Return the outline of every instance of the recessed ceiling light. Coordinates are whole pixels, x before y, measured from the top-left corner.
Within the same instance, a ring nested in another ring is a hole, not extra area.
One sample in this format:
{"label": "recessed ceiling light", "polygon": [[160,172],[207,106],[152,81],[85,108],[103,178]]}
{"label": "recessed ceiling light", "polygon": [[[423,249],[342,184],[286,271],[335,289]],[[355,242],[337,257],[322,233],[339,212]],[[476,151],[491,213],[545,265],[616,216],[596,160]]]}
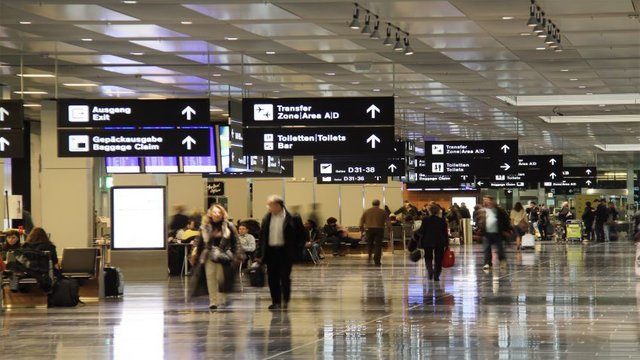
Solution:
{"label": "recessed ceiling light", "polygon": [[247,86],[251,86],[254,84],[251,82],[245,82],[244,85]]}
{"label": "recessed ceiling light", "polygon": [[144,52],[130,52],[130,55],[136,56],[140,56],[144,55]]}
{"label": "recessed ceiling light", "polygon": [[53,74],[17,74],[18,77],[29,78],[53,78],[56,76]]}
{"label": "recessed ceiling light", "polygon": [[546,47],[536,47],[535,49],[539,51],[542,50],[546,50]]}
{"label": "recessed ceiling light", "polygon": [[578,87],[578,88],[583,89],[587,88],[586,87],[585,85],[581,85],[579,86]]}
{"label": "recessed ceiling light", "polygon": [[14,91],[14,94],[23,95],[45,95],[48,93],[45,91]]}
{"label": "recessed ceiling light", "polygon": [[563,72],[567,72],[570,70],[568,69],[562,69],[559,71]]}
{"label": "recessed ceiling light", "polygon": [[502,16],[502,20],[511,20],[515,18],[512,16]]}
{"label": "recessed ceiling light", "polygon": [[220,108],[214,107],[215,108],[210,108],[210,112],[223,112],[224,110]]}
{"label": "recessed ceiling light", "polygon": [[64,86],[71,87],[96,87],[100,85],[93,83],[92,83],[63,83]]}
{"label": "recessed ceiling light", "polygon": [[277,53],[274,51],[266,51],[267,56],[268,55],[273,55]]}
{"label": "recessed ceiling light", "polygon": [[411,105],[415,104],[415,101],[411,101],[411,102],[408,103],[411,104],[413,104]]}
{"label": "recessed ceiling light", "polygon": [[354,85],[358,85],[361,83],[358,81],[352,81],[351,84]]}
{"label": "recessed ceiling light", "polygon": [[326,72],[325,75],[330,76],[334,76],[337,74],[334,72]]}
{"label": "recessed ceiling light", "polygon": [[213,73],[212,76],[215,77],[220,77],[223,75],[219,73]]}
{"label": "recessed ceiling light", "polygon": [[371,90],[374,92],[380,92],[380,89],[379,88],[375,88]]}
{"label": "recessed ceiling light", "polygon": [[230,41],[235,41],[239,39],[236,37],[224,37],[225,40]]}
{"label": "recessed ceiling light", "polygon": [[26,103],[22,106],[25,107],[39,107],[43,106],[41,104],[31,103]]}
{"label": "recessed ceiling light", "polygon": [[578,79],[576,78],[571,78],[568,80],[573,81],[578,81]]}
{"label": "recessed ceiling light", "polygon": [[531,33],[526,32],[522,32],[521,34],[520,32],[520,36],[531,36]]}
{"label": "recessed ceiling light", "polygon": [[273,90],[273,93],[280,93],[280,90]]}
{"label": "recessed ceiling light", "polygon": [[606,104],[600,104],[597,106],[602,107],[606,107]]}
{"label": "recessed ceiling light", "polygon": [[222,116],[227,117],[230,115],[227,113],[223,113]]}
{"label": "recessed ceiling light", "polygon": [[86,42],[90,42],[94,40],[91,38],[82,38],[81,41]]}
{"label": "recessed ceiling light", "polygon": [[191,21],[181,21],[181,24],[186,25],[190,25],[194,23]]}
{"label": "recessed ceiling light", "polygon": [[603,111],[607,112],[611,112],[611,109],[606,109]]}
{"label": "recessed ceiling light", "polygon": [[428,106],[425,106],[424,108],[425,110],[429,110],[432,108]]}
{"label": "recessed ceiling light", "polygon": [[30,21],[20,21],[19,24],[24,25],[29,25],[33,23]]}
{"label": "recessed ceiling light", "polygon": [[125,4],[136,4],[139,2],[136,0],[122,0],[122,3]]}

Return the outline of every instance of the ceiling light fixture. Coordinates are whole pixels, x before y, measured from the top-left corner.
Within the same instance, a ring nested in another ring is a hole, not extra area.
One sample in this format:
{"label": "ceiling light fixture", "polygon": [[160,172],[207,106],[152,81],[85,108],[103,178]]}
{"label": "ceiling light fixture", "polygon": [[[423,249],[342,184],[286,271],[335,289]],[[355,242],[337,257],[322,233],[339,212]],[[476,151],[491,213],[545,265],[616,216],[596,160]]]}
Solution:
{"label": "ceiling light fixture", "polygon": [[497,96],[498,99],[515,106],[569,106],[592,105],[640,105],[640,93],[616,93],[618,94],[576,95],[534,95],[512,96]]}
{"label": "ceiling light fixture", "polygon": [[190,25],[194,23],[191,21],[181,21],[181,24],[184,25]]}
{"label": "ceiling light fixture", "polygon": [[277,53],[274,51],[266,51],[265,53],[268,55],[274,55]]}
{"label": "ceiling light fixture", "polygon": [[231,41],[237,41],[238,39],[238,37],[224,37],[224,40]]}
{"label": "ceiling light fixture", "polygon": [[12,93],[16,94],[21,95],[45,95],[48,93],[45,91],[15,91]]}
{"label": "ceiling light fixture", "polygon": [[355,3],[354,13],[353,14],[352,19],[349,25],[350,28],[356,30],[360,28],[359,13],[359,7],[357,3]]}
{"label": "ceiling light fixture", "polygon": [[550,22],[548,26],[547,27],[547,31],[544,42],[546,43],[544,44],[550,45],[555,43],[555,37],[552,33],[552,26],[555,27],[555,25]]}
{"label": "ceiling light fixture", "polygon": [[539,116],[542,120],[548,123],[563,123],[567,124],[576,123],[626,123],[631,122],[636,123],[640,122],[640,115],[604,115],[600,114],[598,115],[590,115],[568,116]]}
{"label": "ceiling light fixture", "polygon": [[386,37],[383,43],[384,46],[393,46],[393,42],[391,38],[391,26],[389,25],[387,26]]}
{"label": "ceiling light fixture", "polygon": [[254,84],[251,82],[245,82],[244,85],[247,86],[251,86]]}
{"label": "ceiling light fixture", "polygon": [[404,48],[402,42],[401,44],[401,39],[398,31],[396,31],[396,39],[395,44],[393,48],[394,51],[402,51]]}
{"label": "ceiling light fixture", "polygon": [[223,75],[219,73],[213,73],[212,76],[215,77],[220,77]]}
{"label": "ceiling light fixture", "polygon": [[502,20],[511,20],[515,18],[512,16],[502,16]]}
{"label": "ceiling light fixture", "polygon": [[354,85],[358,85],[361,83],[358,81],[352,81],[351,84]]}
{"label": "ceiling light fixture", "polygon": [[601,145],[593,145],[597,148],[603,151],[608,152],[640,152],[640,144],[603,144]]}
{"label": "ceiling light fixture", "polygon": [[404,55],[413,55],[414,53],[414,52],[410,45],[409,41],[407,37],[405,37],[404,40]]}
{"label": "ceiling light fixture", "polygon": [[17,74],[18,77],[29,78],[53,78],[56,76],[53,74]]}
{"label": "ceiling light fixture", "polygon": [[379,27],[380,23],[379,18],[376,14],[376,22],[375,22],[373,31],[371,33],[370,38],[373,39],[377,40],[380,39]]}
{"label": "ceiling light fixture", "polygon": [[361,33],[366,34],[371,34],[370,19],[370,13],[367,9],[365,17],[365,24],[361,31]]}
{"label": "ceiling light fixture", "polygon": [[140,56],[144,55],[144,52],[130,52],[130,55],[136,56]]}
{"label": "ceiling light fixture", "polygon": [[544,14],[539,6],[537,6],[536,21],[536,23],[532,30],[533,33],[537,34],[544,31],[544,29],[542,26],[542,18],[544,15]]}
{"label": "ceiling light fixture", "polygon": [[31,103],[26,103],[22,105],[24,106],[22,107],[39,107],[43,106],[41,104]]}
{"label": "ceiling light fixture", "polygon": [[19,24],[24,25],[29,25],[33,23],[30,21],[20,21]]}
{"label": "ceiling light fixture", "polygon": [[123,0],[122,3],[125,4],[136,4],[139,2],[136,0]]}
{"label": "ceiling light fixture", "polygon": [[326,72],[325,75],[330,76],[334,76],[337,74],[334,72]]}
{"label": "ceiling light fixture", "polygon": [[81,41],[86,42],[91,42],[94,40],[91,38],[81,38]]}
{"label": "ceiling light fixture", "polygon": [[63,83],[64,86],[71,87],[95,87],[99,86],[99,84],[91,83]]}
{"label": "ceiling light fixture", "polygon": [[535,27],[537,23],[536,15],[535,11],[536,12],[535,0],[531,0],[530,13],[530,15],[527,22],[527,26],[530,27]]}

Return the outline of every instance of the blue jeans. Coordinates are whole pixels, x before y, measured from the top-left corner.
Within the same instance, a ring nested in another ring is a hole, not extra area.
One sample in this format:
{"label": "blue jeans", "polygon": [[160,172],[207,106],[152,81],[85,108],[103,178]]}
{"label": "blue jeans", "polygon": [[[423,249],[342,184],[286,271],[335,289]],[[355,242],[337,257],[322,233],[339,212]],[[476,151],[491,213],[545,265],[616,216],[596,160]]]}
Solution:
{"label": "blue jeans", "polygon": [[497,247],[498,255],[499,260],[501,261],[506,259],[504,244],[504,239],[501,234],[493,233],[485,233],[482,239],[483,243],[484,257],[484,264],[492,266],[492,245]]}

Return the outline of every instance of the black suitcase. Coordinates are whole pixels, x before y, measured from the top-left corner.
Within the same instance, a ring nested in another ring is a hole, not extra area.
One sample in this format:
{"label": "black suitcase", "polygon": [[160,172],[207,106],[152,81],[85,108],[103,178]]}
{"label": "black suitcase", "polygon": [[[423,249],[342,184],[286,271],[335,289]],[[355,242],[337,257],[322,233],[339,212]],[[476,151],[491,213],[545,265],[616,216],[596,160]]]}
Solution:
{"label": "black suitcase", "polygon": [[124,280],[123,275],[120,269],[116,267],[105,267],[104,270],[104,281],[105,297],[115,297],[123,295],[124,285]]}
{"label": "black suitcase", "polygon": [[263,265],[258,267],[251,267],[248,272],[249,276],[250,285],[253,287],[264,287],[265,285],[265,273]]}

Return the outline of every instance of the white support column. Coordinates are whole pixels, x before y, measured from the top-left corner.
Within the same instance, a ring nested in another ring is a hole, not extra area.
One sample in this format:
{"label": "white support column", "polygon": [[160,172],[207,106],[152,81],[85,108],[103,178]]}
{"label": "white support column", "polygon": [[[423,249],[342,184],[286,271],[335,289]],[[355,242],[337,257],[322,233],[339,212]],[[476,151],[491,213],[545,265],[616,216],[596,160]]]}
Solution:
{"label": "white support column", "polygon": [[[93,159],[83,158],[58,158],[57,125],[57,110],[55,101],[43,101],[41,113],[41,145],[42,153],[41,158],[42,168],[40,180],[41,197],[40,209],[32,209],[32,213],[39,212],[42,223],[35,226],[41,226],[52,235],[52,240],[58,247],[60,254],[65,247],[84,247],[92,245],[93,211]],[[37,214],[34,218],[38,218]]]}

